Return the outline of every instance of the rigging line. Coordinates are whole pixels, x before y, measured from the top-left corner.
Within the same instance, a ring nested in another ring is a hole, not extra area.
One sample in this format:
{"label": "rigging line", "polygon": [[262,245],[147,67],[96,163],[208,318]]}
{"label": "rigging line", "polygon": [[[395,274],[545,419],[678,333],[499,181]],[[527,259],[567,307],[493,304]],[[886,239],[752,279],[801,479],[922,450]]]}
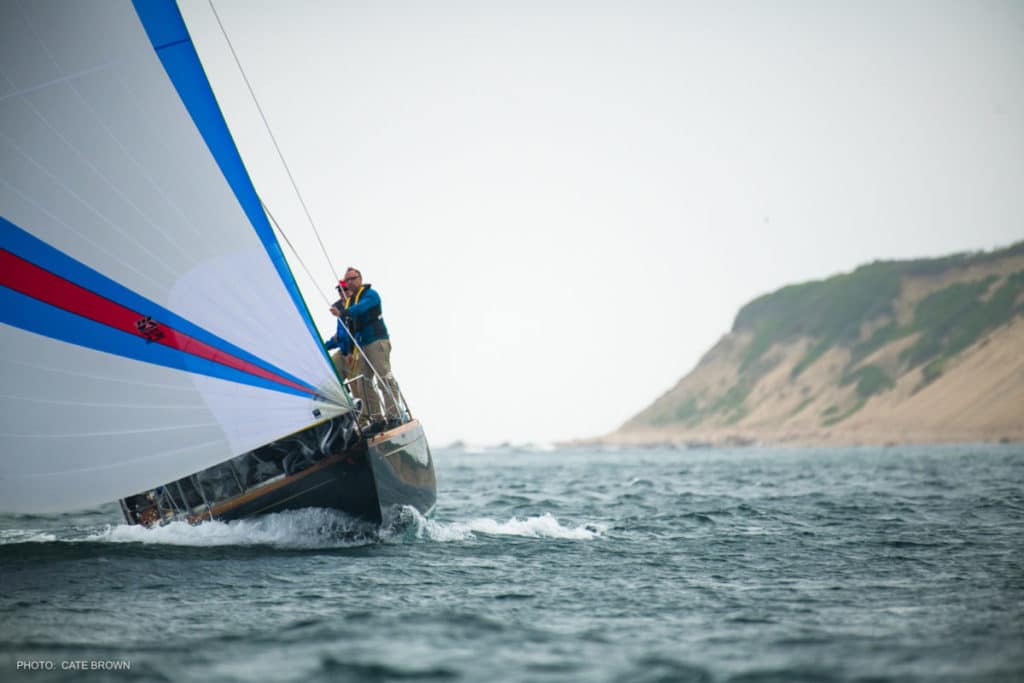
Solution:
{"label": "rigging line", "polygon": [[[182,256],[186,256],[185,250],[161,226],[133,201],[132,197],[116,183],[76,144],[77,140],[70,140],[53,124],[35,104],[26,98],[26,103],[38,119],[59,139],[72,151],[76,154],[93,175],[101,180],[111,189],[115,196],[132,208],[144,221],[150,225]],[[79,196],[68,186],[60,182],[56,176],[16,145],[12,144],[18,152],[41,170],[70,194],[94,211],[94,213],[127,238],[133,231],[127,232],[101,211]],[[119,147],[124,147],[120,140],[112,134],[103,121],[98,116],[96,121]],[[156,254],[147,249],[139,239],[133,241],[155,259]],[[71,83],[70,88],[80,100],[84,100],[77,88]],[[165,266],[169,274],[174,274]]]}
{"label": "rigging line", "polygon": [[334,276],[335,280],[339,280],[337,272],[331,260],[314,221],[282,152],[261,106],[258,101],[253,88],[243,68],[215,7],[212,0],[207,0],[240,72],[280,159],[301,205],[312,228],[326,260]]}
{"label": "rigging line", "polygon": [[[0,142],[5,142],[51,182],[57,188],[63,192],[91,214],[101,223],[107,226],[128,242],[131,236],[121,225],[103,213],[99,207],[94,205],[69,185],[64,183],[49,169],[27,154],[4,134],[0,132]],[[131,272],[152,283],[159,281],[134,263],[127,262],[113,250],[98,243],[77,226],[67,223],[40,203],[4,178],[0,178],[0,183],[9,188],[21,199],[55,222],[66,227],[78,237]],[[166,275],[173,276],[173,271],[159,259],[155,253],[137,239],[130,240],[150,259],[148,263],[163,269]]]}
{"label": "rigging line", "polygon": [[[375,378],[378,379],[380,384],[391,398],[396,410],[400,411],[399,404],[387,381],[378,371],[370,361],[362,346],[356,340],[352,332],[349,330],[347,325],[342,324],[341,327],[344,328],[347,335],[351,341],[355,350],[359,352]],[[375,391],[371,384],[368,389],[370,391]],[[382,411],[386,412],[386,408],[382,405]]]}
{"label": "rigging line", "polygon": [[[264,202],[260,199],[261,206],[271,221],[274,227],[282,237],[289,248],[296,258],[306,274],[314,284],[317,282],[299,254],[288,238],[281,227]],[[333,304],[317,286],[316,290],[329,308]]]}
{"label": "rigging line", "polygon": [[[374,377],[378,379],[384,390],[391,398],[396,410],[400,413],[400,405],[398,401],[385,378],[382,376],[370,361],[368,356],[356,339],[352,331],[344,323],[339,326],[344,329],[354,348],[362,357],[371,371]],[[368,391],[374,391],[371,383]],[[386,408],[382,405],[382,410],[386,415]]]}

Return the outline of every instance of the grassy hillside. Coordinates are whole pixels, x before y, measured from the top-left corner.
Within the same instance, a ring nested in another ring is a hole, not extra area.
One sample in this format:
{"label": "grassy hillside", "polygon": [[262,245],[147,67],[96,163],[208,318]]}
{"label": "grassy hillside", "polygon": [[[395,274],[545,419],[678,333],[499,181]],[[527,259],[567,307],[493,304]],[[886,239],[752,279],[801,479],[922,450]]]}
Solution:
{"label": "grassy hillside", "polygon": [[[708,427],[796,423],[826,427],[837,425],[858,412],[873,398],[909,383],[911,395],[934,383],[959,356],[1024,315],[1024,245],[1023,241],[1003,250],[910,261],[879,261],[824,280],[789,286],[751,301],[738,312],[732,329],[689,376],[625,425],[623,431],[672,428],[695,431]],[[813,420],[806,412],[816,406]]]}

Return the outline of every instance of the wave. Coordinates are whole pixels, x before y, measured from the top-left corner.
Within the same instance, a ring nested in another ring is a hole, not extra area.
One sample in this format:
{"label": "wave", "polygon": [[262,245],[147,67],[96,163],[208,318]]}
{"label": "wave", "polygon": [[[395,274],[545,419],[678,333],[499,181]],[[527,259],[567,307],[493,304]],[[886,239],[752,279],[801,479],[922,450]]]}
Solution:
{"label": "wave", "polygon": [[46,543],[53,542],[58,540],[55,534],[48,532],[36,530],[8,529],[0,530],[0,545],[26,543]]}
{"label": "wave", "polygon": [[201,547],[224,546],[270,546],[279,548],[304,549],[359,546],[377,542],[379,530],[377,526],[333,510],[312,508],[277,513],[254,518],[226,522],[214,520],[193,525],[181,520],[153,528],[124,524],[109,527],[84,539],[90,541],[120,543],[135,543]]}
{"label": "wave", "polygon": [[578,540],[590,540],[601,536],[607,529],[607,525],[599,524],[585,524],[574,526],[563,526],[550,512],[541,515],[522,518],[515,517],[503,522],[490,518],[475,518],[468,521],[443,522],[421,517],[416,521],[418,537],[442,542],[472,540],[478,535]]}
{"label": "wave", "polygon": [[437,449],[454,453],[460,452],[473,455],[494,454],[524,454],[547,453],[555,452],[559,448],[556,444],[548,442],[504,442],[497,444],[467,443],[459,441]]}
{"label": "wave", "polygon": [[424,516],[413,508],[403,507],[379,526],[344,514],[336,510],[306,509],[277,513],[254,518],[226,522],[213,520],[194,525],[180,520],[152,528],[126,524],[108,524],[101,527],[74,527],[61,530],[0,529],[0,545],[28,543],[97,543],[159,545],[192,547],[259,546],[283,549],[317,549],[346,548],[377,544],[396,544],[426,541],[443,542],[471,541],[481,536],[499,536],[543,539],[588,540],[600,537],[607,529],[607,525],[590,523],[577,525],[563,524],[550,513],[522,518],[514,517],[504,521],[486,517],[478,517],[463,521],[442,521]]}

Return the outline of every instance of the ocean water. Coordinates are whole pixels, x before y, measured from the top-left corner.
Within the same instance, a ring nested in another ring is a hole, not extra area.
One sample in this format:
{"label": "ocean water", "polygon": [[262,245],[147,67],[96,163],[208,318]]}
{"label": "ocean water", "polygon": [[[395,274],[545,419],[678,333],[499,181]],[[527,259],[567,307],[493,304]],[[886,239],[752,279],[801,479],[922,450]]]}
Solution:
{"label": "ocean water", "polygon": [[1024,681],[1024,447],[1013,445],[835,449],[623,450],[496,449],[484,451],[436,450],[440,504],[428,520],[408,510],[381,530],[327,511],[310,510],[227,524],[175,525],[153,530],[124,526],[115,506],[67,516],[0,516],[0,681],[741,681]]}

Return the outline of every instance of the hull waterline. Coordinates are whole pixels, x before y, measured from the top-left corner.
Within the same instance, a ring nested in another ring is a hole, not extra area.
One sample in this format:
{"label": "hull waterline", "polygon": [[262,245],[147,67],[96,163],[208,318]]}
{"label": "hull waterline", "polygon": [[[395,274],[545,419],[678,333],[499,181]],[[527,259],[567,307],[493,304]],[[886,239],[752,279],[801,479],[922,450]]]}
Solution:
{"label": "hull waterline", "polygon": [[[393,509],[409,506],[424,514],[428,514],[436,502],[436,481],[432,457],[422,425],[416,419],[366,439],[354,434],[351,438],[337,438],[311,457],[307,451],[319,436],[311,430],[280,444],[271,445],[285,472],[250,484],[252,463],[228,461],[208,470],[122,500],[121,506],[127,522],[151,526],[181,519],[196,523],[212,519],[226,521],[303,508],[329,508],[374,523],[382,523]],[[268,453],[258,451],[247,455],[257,460],[261,467],[268,465]],[[294,464],[301,450],[306,460],[299,465]]]}

